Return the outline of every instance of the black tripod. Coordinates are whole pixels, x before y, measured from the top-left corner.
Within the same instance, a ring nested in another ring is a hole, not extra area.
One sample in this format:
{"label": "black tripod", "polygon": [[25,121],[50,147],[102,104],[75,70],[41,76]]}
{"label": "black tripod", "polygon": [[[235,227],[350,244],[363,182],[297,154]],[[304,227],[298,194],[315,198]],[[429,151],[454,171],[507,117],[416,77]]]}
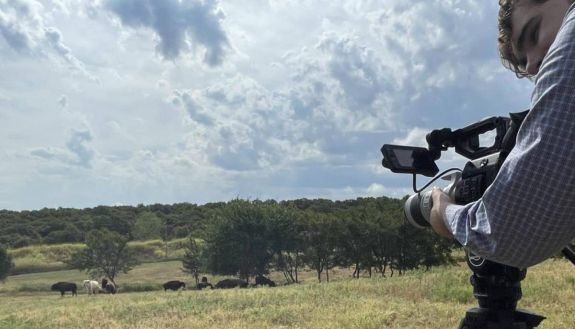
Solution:
{"label": "black tripod", "polygon": [[468,253],[466,256],[468,265],[472,269],[473,273],[469,279],[473,287],[473,293],[479,304],[479,307],[468,310],[458,329],[529,329],[537,327],[545,317],[523,310],[516,309],[517,302],[522,296],[520,281],[524,279],[526,275],[526,270],[520,270],[516,268],[492,262]]}
{"label": "black tripod", "polygon": [[[522,296],[520,281],[526,277],[526,270],[520,270],[516,268],[492,262],[467,252],[466,256],[467,264],[473,272],[469,280],[473,287],[473,294],[478,301],[479,307],[468,310],[457,329],[529,329],[537,327],[545,318],[532,312],[516,308],[517,302]],[[575,252],[568,247],[561,252],[575,265]]]}

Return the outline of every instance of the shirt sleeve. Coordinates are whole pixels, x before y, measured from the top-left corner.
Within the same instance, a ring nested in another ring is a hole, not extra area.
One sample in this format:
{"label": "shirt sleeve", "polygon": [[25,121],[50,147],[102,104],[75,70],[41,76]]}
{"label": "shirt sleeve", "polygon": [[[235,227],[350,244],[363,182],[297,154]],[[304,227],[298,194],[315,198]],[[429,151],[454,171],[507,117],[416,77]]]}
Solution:
{"label": "shirt sleeve", "polygon": [[571,6],[555,40],[545,58],[535,82],[531,110],[520,127],[515,146],[504,162],[496,178],[480,200],[463,206],[455,205],[447,207],[444,218],[446,224],[460,243],[479,255],[493,261],[521,268],[525,268],[540,262],[556,254],[575,238],[575,9]]}

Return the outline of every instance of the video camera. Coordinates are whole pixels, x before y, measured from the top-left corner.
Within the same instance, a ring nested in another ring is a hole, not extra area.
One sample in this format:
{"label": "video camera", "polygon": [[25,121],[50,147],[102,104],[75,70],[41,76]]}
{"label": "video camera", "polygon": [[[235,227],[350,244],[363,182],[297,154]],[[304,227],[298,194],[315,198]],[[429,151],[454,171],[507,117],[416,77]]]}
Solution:
{"label": "video camera", "polygon": [[[415,227],[428,227],[432,205],[431,191],[424,191],[428,186],[439,178],[450,180],[450,184],[443,189],[456,203],[462,205],[478,200],[494,180],[504,160],[514,146],[518,129],[528,111],[512,114],[508,117],[492,117],[453,131],[448,128],[434,130],[425,137],[429,148],[386,144],[381,149],[383,156],[382,165],[396,173],[407,173],[413,175],[413,189],[415,193],[408,198],[404,206],[405,217]],[[478,301],[479,307],[468,310],[458,329],[484,329],[533,328],[538,326],[544,317],[528,311],[516,309],[517,302],[522,296],[520,281],[526,277],[526,269],[519,269],[487,260],[466,250],[466,261],[473,273],[470,279],[475,297]],[[435,162],[441,157],[441,153],[451,147],[455,148],[455,152],[469,159],[462,170],[458,168],[451,168],[438,175],[439,170]],[[420,190],[416,187],[416,174],[434,178]],[[488,146],[481,146],[482,135],[490,132],[494,133],[493,142]]]}
{"label": "video camera", "polygon": [[[448,128],[433,131],[426,136],[428,148],[386,144],[381,149],[383,156],[382,165],[396,173],[408,173],[413,174],[414,180],[413,189],[416,194],[409,197],[404,208],[406,217],[411,224],[417,227],[429,227],[429,218],[432,205],[431,196],[431,191],[420,192],[439,178],[447,179],[452,182],[443,190],[458,204],[465,204],[479,199],[487,188],[493,181],[507,153],[513,146],[503,144],[512,142],[504,137],[516,126],[511,124],[511,119],[504,117],[492,117],[454,131]],[[434,161],[439,159],[442,151],[446,151],[450,147],[455,147],[455,152],[471,160],[467,163],[462,171],[457,168],[451,169],[435,177],[429,184],[418,190],[416,186],[416,174],[433,177],[440,171]],[[480,146],[480,136],[488,132],[495,132],[492,146]],[[445,176],[450,171],[456,171],[455,173]]]}

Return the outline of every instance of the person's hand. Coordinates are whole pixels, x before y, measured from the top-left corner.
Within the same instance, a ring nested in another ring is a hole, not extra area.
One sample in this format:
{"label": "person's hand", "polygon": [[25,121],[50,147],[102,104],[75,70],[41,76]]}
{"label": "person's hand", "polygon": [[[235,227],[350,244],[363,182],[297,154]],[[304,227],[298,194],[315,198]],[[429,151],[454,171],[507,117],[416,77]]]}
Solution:
{"label": "person's hand", "polygon": [[451,232],[445,224],[444,219],[445,210],[447,206],[453,204],[453,202],[450,197],[439,188],[434,188],[432,191],[432,202],[433,204],[430,215],[430,223],[434,231],[438,234],[444,237],[453,238],[453,234]]}

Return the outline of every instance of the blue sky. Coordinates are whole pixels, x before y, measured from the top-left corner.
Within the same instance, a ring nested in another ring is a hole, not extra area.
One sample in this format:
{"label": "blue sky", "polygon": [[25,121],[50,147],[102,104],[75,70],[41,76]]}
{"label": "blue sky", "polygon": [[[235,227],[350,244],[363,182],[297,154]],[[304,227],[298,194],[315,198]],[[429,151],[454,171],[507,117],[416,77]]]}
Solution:
{"label": "blue sky", "polygon": [[[225,0],[0,0],[0,208],[18,210],[51,207],[83,207],[161,203],[226,201],[235,198],[281,200],[299,198],[346,199],[369,196],[400,197],[411,192],[411,177],[391,173],[381,167],[379,149],[383,143],[406,143],[424,146],[424,135],[435,128],[460,128],[486,117],[521,111],[528,108],[532,86],[528,80],[519,80],[501,66],[496,47],[497,1],[473,0]],[[439,163],[440,168],[461,164],[464,159],[449,152]]]}

